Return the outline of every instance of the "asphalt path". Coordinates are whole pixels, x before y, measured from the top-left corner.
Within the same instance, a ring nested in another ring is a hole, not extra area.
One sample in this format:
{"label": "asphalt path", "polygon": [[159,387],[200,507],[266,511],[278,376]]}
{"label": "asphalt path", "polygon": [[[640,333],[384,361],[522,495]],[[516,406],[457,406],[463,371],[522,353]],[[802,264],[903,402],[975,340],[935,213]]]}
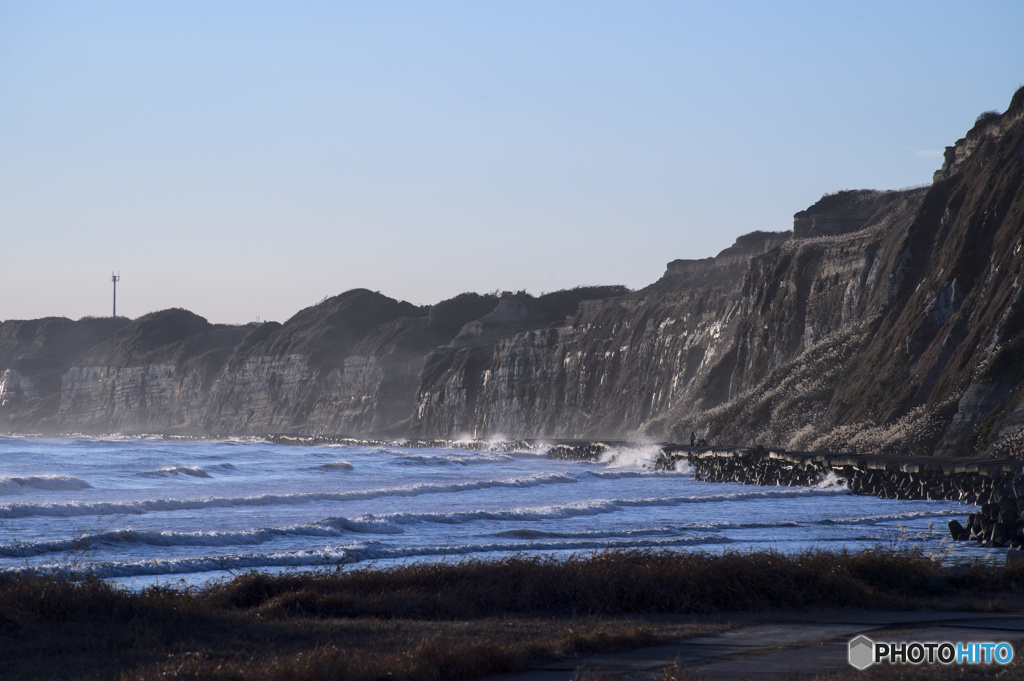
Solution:
{"label": "asphalt path", "polygon": [[560,660],[539,666],[525,673],[487,677],[486,681],[567,681],[580,677],[616,681],[654,680],[664,677],[666,668],[676,665],[710,681],[770,681],[856,670],[850,663],[850,642],[863,634],[874,643],[950,642],[955,643],[1011,643],[1015,655],[1024,655],[1024,613],[910,611],[824,611],[793,614],[781,619],[729,629],[716,634],[691,637],[660,646]]}

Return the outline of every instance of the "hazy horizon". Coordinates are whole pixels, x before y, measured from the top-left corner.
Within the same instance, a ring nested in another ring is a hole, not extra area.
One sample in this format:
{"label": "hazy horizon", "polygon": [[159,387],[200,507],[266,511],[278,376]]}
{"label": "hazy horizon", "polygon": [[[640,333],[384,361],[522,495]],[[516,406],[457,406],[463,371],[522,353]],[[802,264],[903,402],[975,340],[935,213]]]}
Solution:
{"label": "hazy horizon", "polygon": [[669,260],[713,257],[745,232],[790,230],[793,216],[826,193],[847,189],[895,189],[929,183],[946,147],[964,135],[983,111],[1004,109],[1024,79],[1024,4],[1014,0],[986,2],[738,3],[715,5],[670,2],[616,3],[246,3],[0,2],[0,228],[6,257],[0,272],[0,320],[111,314],[111,271],[119,272],[118,314],[133,317],[172,307],[186,308],[216,323],[283,320],[324,298],[358,287],[419,305],[432,304],[466,291],[526,290],[535,295],[580,285],[620,284],[639,289],[657,280]]}

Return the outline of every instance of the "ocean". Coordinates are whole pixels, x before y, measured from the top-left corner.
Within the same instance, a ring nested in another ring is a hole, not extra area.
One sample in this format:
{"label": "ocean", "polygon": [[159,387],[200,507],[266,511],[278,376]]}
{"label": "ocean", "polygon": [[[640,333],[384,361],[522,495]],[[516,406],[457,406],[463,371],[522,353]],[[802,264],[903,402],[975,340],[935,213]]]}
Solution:
{"label": "ocean", "polygon": [[815,487],[760,487],[695,481],[687,470],[655,471],[656,446],[611,450],[595,462],[550,460],[540,451],[506,451],[497,443],[489,451],[391,446],[286,446],[259,440],[166,440],[154,437],[66,438],[0,437],[0,570],[26,570],[60,574],[82,570],[133,588],[157,585],[196,586],[251,570],[269,571],[389,567],[415,561],[493,559],[515,554],[561,556],[622,549],[722,552],[761,550],[787,552],[915,546],[945,558],[994,556],[993,552],[965,542],[950,547],[946,525],[951,518],[963,521],[976,507],[953,501],[904,501],[852,495],[833,479]]}

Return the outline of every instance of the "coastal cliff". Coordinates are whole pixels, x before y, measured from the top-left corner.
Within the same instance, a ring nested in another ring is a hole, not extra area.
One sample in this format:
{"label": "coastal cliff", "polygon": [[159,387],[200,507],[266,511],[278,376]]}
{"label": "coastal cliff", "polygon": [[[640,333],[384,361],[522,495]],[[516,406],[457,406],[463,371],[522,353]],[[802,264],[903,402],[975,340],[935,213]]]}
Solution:
{"label": "coastal cliff", "polygon": [[897,191],[845,191],[830,195],[795,215],[793,234],[751,234],[713,260],[672,262],[662,279],[646,289],[609,300],[586,303],[564,325],[502,339],[490,354],[461,362],[453,349],[445,349],[422,380],[417,415],[420,435],[603,437],[684,441],[692,430],[711,441],[839,451],[1024,457],[1024,297],[1021,292],[1024,227],[1024,91],[1018,91],[1004,115],[985,114],[964,140],[957,142],[931,186]]}
{"label": "coastal cliff", "polygon": [[968,135],[970,153],[951,154],[930,188],[909,191],[855,232],[794,241],[752,262],[744,288],[745,322],[726,361],[713,371],[706,386],[732,385],[730,399],[679,416],[715,437],[771,442],[790,448],[912,453],[1022,455],[1024,411],[1024,295],[1021,290],[1024,233],[1024,89],[1001,116],[985,116]]}
{"label": "coastal cliff", "polygon": [[761,233],[741,240],[722,257],[670,263],[663,278],[645,290],[581,303],[574,314],[557,323],[529,330],[506,329],[504,334],[492,334],[484,344],[463,338],[431,354],[421,380],[414,433],[426,437],[458,434],[470,437],[617,437],[672,409],[686,398],[686,387],[721,355],[739,320],[738,294],[749,258],[785,241],[789,234]]}
{"label": "coastal cliff", "polygon": [[369,434],[389,428],[411,415],[422,358],[437,344],[448,342],[464,325],[497,305],[496,297],[467,294],[425,309],[358,288],[304,309],[282,324],[273,322],[243,326],[214,325],[185,310],[167,310],[147,315],[127,324],[81,357],[63,376],[55,424],[59,430],[86,433],[103,432],[253,435],[284,432]]}
{"label": "coastal cliff", "polygon": [[467,294],[429,306],[415,306],[362,288],[343,293],[301,311],[284,322],[234,326],[213,324],[185,310],[164,310],[135,319],[50,319],[0,322],[0,431],[222,435],[298,434],[352,436],[669,439],[687,440],[692,430],[709,441],[800,449],[952,455],[1024,456],[1024,118],[1023,89],[1003,114],[985,113],[963,139],[950,146],[931,186],[893,191],[858,190],[833,193],[795,214],[792,231],[752,232],[713,258],[671,261],[659,280],[635,292],[619,286],[580,288],[537,296],[521,293]]}

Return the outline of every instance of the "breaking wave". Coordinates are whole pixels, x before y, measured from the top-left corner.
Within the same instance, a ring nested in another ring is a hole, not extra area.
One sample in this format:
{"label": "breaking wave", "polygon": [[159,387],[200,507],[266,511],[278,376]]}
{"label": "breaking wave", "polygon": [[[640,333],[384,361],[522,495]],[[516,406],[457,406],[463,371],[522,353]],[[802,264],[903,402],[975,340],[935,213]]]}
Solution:
{"label": "breaking wave", "polygon": [[439,456],[419,455],[404,455],[396,459],[393,463],[403,466],[454,466],[458,465],[465,466],[469,464],[461,457]]}
{"label": "breaking wave", "polygon": [[38,490],[51,491],[72,491],[86,489],[93,487],[89,483],[77,477],[58,475],[45,475],[43,476],[15,477],[0,477],[0,495],[15,494]]}
{"label": "breaking wave", "polygon": [[345,461],[338,461],[326,463],[316,466],[317,469],[328,471],[349,471],[354,469],[353,465]]}
{"label": "breaking wave", "polygon": [[386,497],[411,497],[428,494],[442,494],[494,488],[521,488],[552,484],[573,483],[578,481],[570,474],[559,473],[555,474],[540,474],[505,480],[493,480],[445,484],[422,483],[403,487],[382,488],[338,493],[321,493],[271,494],[241,497],[207,497],[188,499],[156,499],[120,502],[81,502],[42,504],[0,504],[0,518],[21,518],[33,516],[51,516],[138,515],[150,512],[187,510],[208,508],[307,504],[311,502],[365,500]]}
{"label": "breaking wave", "polygon": [[965,515],[973,509],[959,502],[883,500],[853,495],[833,478],[813,487],[757,487],[696,481],[683,461],[677,471],[654,470],[655,447],[612,447],[597,461],[553,460],[538,448],[451,449],[431,447],[329,445],[287,449],[269,442],[183,442],[138,438],[5,440],[0,435],[0,457],[7,477],[0,477],[0,570],[90,570],[102,578],[139,580],[172,574],[197,583],[245,569],[282,569],[476,557],[630,548],[709,551],[766,546],[789,552],[816,546],[851,548],[908,539],[937,545],[947,518]]}
{"label": "breaking wave", "polygon": [[611,468],[653,468],[660,454],[660,449],[656,444],[645,447],[611,448],[600,455],[599,461]]}
{"label": "breaking wave", "polygon": [[[171,575],[231,572],[250,569],[331,567],[370,562],[387,561],[391,564],[397,560],[416,558],[449,559],[501,553],[512,554],[524,551],[556,551],[571,552],[652,547],[650,539],[624,540],[583,540],[568,542],[531,541],[527,543],[513,541],[478,544],[411,546],[390,546],[375,541],[353,542],[348,545],[305,551],[291,551],[266,554],[253,553],[181,558],[155,562],[150,560],[81,563],[75,568],[86,568],[101,579],[113,579],[156,574]],[[653,542],[655,548],[666,549],[732,543],[724,536],[696,535],[673,537]],[[34,572],[60,573],[70,571],[65,566],[33,568]]]}
{"label": "breaking wave", "polygon": [[[545,506],[532,509],[481,510],[451,512],[396,513],[380,515],[365,514],[354,518],[330,517],[314,522],[284,527],[269,527],[237,531],[182,532],[122,529],[49,542],[17,542],[0,546],[0,555],[12,557],[34,556],[49,553],[79,551],[103,545],[193,546],[222,547],[260,544],[285,538],[338,538],[354,534],[400,535],[406,532],[406,528],[420,524],[462,525],[482,521],[489,523],[524,523],[564,520],[615,513],[631,507],[678,506],[691,503],[714,503],[742,498],[776,498],[778,494],[748,493],[705,497],[666,497],[642,499],[610,499]],[[521,539],[602,540],[690,536],[694,534],[719,533],[736,529],[758,529],[800,526],[799,522],[681,522],[677,524],[619,530],[554,531],[517,528],[496,532],[490,536]],[[916,512],[833,520],[809,521],[802,524],[869,525],[884,521],[939,516],[941,512]]]}
{"label": "breaking wave", "polygon": [[155,478],[164,477],[186,476],[200,478],[212,478],[211,474],[207,470],[200,466],[192,466],[176,465],[164,467],[153,471],[144,471],[137,474],[142,477],[151,477]]}
{"label": "breaking wave", "polygon": [[847,489],[847,485],[845,480],[837,475],[834,470],[829,470],[823,479],[816,484],[815,487],[822,489],[838,488]]}

